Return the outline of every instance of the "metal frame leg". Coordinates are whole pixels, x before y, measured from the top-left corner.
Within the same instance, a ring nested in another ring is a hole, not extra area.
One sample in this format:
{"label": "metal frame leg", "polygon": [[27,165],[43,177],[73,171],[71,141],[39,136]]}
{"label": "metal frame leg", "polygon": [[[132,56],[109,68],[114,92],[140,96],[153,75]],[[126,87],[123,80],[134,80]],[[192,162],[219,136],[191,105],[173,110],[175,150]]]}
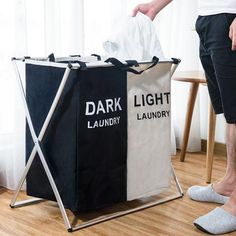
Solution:
{"label": "metal frame leg", "polygon": [[177,189],[180,195],[183,196],[184,196],[184,193],[178,179],[175,173],[175,171],[173,166],[171,163],[171,169],[173,178],[176,184]]}
{"label": "metal frame leg", "polygon": [[54,180],[51,174],[50,170],[48,166],[41,148],[40,143],[44,135],[50,121],[58,103],[66,83],[69,76],[71,70],[71,66],[68,66],[65,70],[63,77],[57,92],[50,109],[45,120],[38,137],[35,132],[30,114],[26,100],[26,98],[21,78],[16,62],[13,58],[13,63],[18,83],[20,91],[26,114],[27,121],[34,143],[34,147],[32,151],[23,173],[22,177],[20,179],[19,183],[11,201],[10,205],[12,208],[21,206],[41,200],[37,198],[23,201],[19,202],[16,202],[18,195],[25,180],[29,170],[35,157],[36,153],[38,153],[40,159],[49,181],[55,196],[61,212],[65,224],[69,232],[71,230],[71,226],[63,204],[59,193]]}

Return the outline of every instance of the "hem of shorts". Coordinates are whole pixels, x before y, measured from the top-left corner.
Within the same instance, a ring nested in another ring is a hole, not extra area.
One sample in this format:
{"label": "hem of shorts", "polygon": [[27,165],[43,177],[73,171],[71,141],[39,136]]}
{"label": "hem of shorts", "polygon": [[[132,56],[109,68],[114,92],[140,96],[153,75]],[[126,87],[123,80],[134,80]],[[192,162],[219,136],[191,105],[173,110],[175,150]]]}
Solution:
{"label": "hem of shorts", "polygon": [[221,111],[215,111],[215,114],[218,115],[219,114],[223,114],[225,112]]}
{"label": "hem of shorts", "polygon": [[230,120],[226,119],[226,122],[229,124],[236,124],[236,120]]}
{"label": "hem of shorts", "polygon": [[[228,119],[225,117],[227,123],[230,124],[236,124],[236,119]],[[222,111],[216,111],[218,112],[215,111],[216,116],[217,115],[225,113]]]}

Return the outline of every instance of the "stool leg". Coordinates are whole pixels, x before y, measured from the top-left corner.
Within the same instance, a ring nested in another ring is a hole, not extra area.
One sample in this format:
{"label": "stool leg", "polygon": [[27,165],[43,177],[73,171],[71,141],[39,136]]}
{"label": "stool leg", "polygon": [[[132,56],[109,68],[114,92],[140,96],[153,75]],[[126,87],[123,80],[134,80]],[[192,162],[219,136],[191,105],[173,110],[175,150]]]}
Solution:
{"label": "stool leg", "polygon": [[185,157],[188,141],[191,124],[194,107],[198,90],[199,86],[199,83],[191,83],[191,85],[190,90],[188,103],[186,116],[185,121],[185,125],[183,138],[181,150],[180,157],[180,161],[184,163]]}
{"label": "stool leg", "polygon": [[209,105],[209,116],[208,131],[207,146],[207,150],[206,167],[206,182],[209,183],[211,182],[212,171],[213,163],[214,148],[215,138],[215,130],[216,120],[216,116],[211,103]]}

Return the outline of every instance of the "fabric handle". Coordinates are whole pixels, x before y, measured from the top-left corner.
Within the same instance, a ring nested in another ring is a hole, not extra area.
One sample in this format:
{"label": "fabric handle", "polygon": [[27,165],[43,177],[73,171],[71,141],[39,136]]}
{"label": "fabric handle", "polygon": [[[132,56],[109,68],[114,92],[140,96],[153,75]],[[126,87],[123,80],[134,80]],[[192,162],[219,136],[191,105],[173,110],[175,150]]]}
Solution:
{"label": "fabric handle", "polygon": [[130,60],[126,61],[128,63],[126,64],[122,63],[122,62],[115,58],[109,58],[104,62],[108,63],[110,62],[112,64],[116,67],[123,70],[136,74],[141,74],[145,71],[153,67],[159,62],[159,58],[158,58],[154,56],[152,60],[152,64],[148,67],[145,69],[138,71],[130,67],[135,66],[135,67],[139,66],[138,62],[134,60]]}

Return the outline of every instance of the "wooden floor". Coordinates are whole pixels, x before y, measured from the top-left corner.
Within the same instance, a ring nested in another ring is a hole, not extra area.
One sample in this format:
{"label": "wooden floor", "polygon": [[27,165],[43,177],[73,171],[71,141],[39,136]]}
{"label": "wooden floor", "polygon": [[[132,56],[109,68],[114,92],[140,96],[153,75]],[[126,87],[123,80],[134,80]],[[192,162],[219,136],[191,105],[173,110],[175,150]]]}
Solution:
{"label": "wooden floor", "polygon": [[[192,221],[199,216],[204,214],[215,208],[218,204],[206,203],[202,203],[191,201],[186,195],[182,198],[172,201],[141,211],[93,226],[73,233],[72,235],[87,236],[132,236],[177,235],[189,236],[200,235],[206,235],[199,231],[192,225]],[[14,209],[10,209],[9,204],[12,193],[4,189],[0,189],[0,235],[15,235],[19,236],[28,235],[69,235],[65,229],[59,210],[56,204],[51,202],[45,202],[35,205]],[[180,182],[185,193],[189,186],[197,184],[205,184],[204,180],[205,168],[205,154],[188,154],[184,163],[178,162],[178,156],[173,157],[173,163]],[[214,164],[213,181],[222,177],[225,169],[225,161],[223,157],[215,157]],[[24,193],[22,193],[20,198],[24,198]],[[230,235],[236,235],[236,233],[231,233]]]}

